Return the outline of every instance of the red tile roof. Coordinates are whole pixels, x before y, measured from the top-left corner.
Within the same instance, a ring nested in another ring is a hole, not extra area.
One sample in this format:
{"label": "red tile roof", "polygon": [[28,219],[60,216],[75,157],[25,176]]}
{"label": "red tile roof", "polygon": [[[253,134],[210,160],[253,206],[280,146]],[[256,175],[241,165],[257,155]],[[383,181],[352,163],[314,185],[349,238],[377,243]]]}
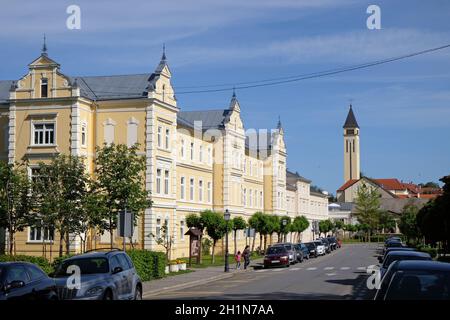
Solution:
{"label": "red tile roof", "polygon": [[407,189],[406,186],[397,179],[393,178],[390,178],[386,179],[372,179],[377,183],[383,188],[389,190],[403,190]]}
{"label": "red tile roof", "polygon": [[342,185],[337,191],[343,191],[347,189],[347,188],[351,186],[358,181],[360,181],[356,179],[352,179],[350,180],[349,180]]}

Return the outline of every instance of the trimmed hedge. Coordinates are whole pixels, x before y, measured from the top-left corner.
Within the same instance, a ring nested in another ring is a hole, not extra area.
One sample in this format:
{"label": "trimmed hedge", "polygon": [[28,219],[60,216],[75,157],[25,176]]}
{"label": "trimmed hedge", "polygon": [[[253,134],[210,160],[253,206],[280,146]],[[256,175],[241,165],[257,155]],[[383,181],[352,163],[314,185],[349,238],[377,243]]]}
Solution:
{"label": "trimmed hedge", "polygon": [[429,246],[423,245],[418,245],[417,244],[416,249],[422,252],[429,253],[432,258],[435,258],[437,255],[437,248],[433,248]]}
{"label": "trimmed hedge", "polygon": [[145,250],[141,250],[136,249],[127,251],[127,253],[130,257],[134,265],[136,270],[142,281],[149,281],[149,280],[161,278],[165,276],[166,258],[164,253],[160,252],[156,252]]}
{"label": "trimmed hedge", "polygon": [[53,270],[52,266],[48,261],[48,260],[43,257],[39,257],[23,255],[18,255],[14,256],[10,255],[0,255],[0,262],[7,262],[18,261],[29,262],[38,265],[42,270],[48,274],[52,272]]}

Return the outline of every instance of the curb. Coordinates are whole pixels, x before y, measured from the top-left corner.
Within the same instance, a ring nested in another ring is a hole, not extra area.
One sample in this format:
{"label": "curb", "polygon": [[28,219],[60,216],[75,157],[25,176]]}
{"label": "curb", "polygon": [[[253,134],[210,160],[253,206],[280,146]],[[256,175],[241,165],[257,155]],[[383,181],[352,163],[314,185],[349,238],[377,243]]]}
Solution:
{"label": "curb", "polygon": [[202,279],[180,284],[167,287],[164,287],[153,293],[154,292],[145,293],[143,294],[143,298],[154,296],[155,296],[163,292],[170,291],[170,290],[187,288],[195,286],[204,284],[218,280],[226,279],[227,278],[231,277],[235,274],[234,273],[230,273],[228,274],[224,274],[216,276],[206,279]]}

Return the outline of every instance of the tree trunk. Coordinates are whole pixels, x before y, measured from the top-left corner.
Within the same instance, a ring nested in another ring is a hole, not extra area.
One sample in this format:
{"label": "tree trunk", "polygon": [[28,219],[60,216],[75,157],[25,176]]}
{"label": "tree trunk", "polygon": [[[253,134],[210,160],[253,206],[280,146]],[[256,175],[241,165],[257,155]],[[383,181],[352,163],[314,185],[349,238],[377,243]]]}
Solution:
{"label": "tree trunk", "polygon": [[109,231],[110,235],[110,248],[113,249],[113,233],[112,222],[112,218],[110,217],[109,219],[110,227]]}
{"label": "tree trunk", "polygon": [[237,230],[234,230],[234,255],[236,255],[237,251]]}
{"label": "tree trunk", "polygon": [[65,242],[66,246],[66,255],[69,255],[70,253],[70,235],[68,230],[66,233],[66,238]]}
{"label": "tree trunk", "polygon": [[263,236],[260,232],[260,245],[259,246],[261,251],[263,248]]}
{"label": "tree trunk", "polygon": [[63,245],[64,233],[61,229],[59,232],[60,233],[59,246],[59,257],[62,257],[63,255]]}
{"label": "tree trunk", "polygon": [[215,252],[216,240],[213,240],[212,255],[212,264],[216,263],[215,262]]}
{"label": "tree trunk", "polygon": [[13,255],[14,251],[14,241],[15,243],[14,231],[9,230],[9,254],[12,255]]}
{"label": "tree trunk", "polygon": [[264,235],[264,253],[266,251],[267,243],[267,235]]}
{"label": "tree trunk", "polygon": [[252,247],[251,251],[254,252],[255,242],[256,236],[256,232],[255,234],[252,241]]}

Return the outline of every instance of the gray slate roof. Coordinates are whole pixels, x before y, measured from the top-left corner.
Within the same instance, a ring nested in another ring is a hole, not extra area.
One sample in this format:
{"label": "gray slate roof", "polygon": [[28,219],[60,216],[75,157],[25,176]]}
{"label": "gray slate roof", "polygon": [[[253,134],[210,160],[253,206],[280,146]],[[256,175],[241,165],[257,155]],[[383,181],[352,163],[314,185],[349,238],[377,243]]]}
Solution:
{"label": "gray slate roof", "polygon": [[225,120],[231,111],[227,109],[223,109],[221,110],[214,110],[192,111],[180,111],[177,116],[177,123],[194,129],[194,121],[202,121],[202,129],[205,130],[213,128],[222,128]]}
{"label": "gray slate roof", "polygon": [[6,103],[9,98],[9,91],[11,86],[13,82],[12,80],[0,80],[0,103]]}
{"label": "gray slate roof", "polygon": [[76,80],[80,88],[81,96],[94,100],[128,99],[133,98],[140,98],[146,96],[148,91],[147,87],[148,87],[150,83],[149,80],[152,74],[134,74],[132,75],[100,76],[74,77],[70,77],[72,84]]}

